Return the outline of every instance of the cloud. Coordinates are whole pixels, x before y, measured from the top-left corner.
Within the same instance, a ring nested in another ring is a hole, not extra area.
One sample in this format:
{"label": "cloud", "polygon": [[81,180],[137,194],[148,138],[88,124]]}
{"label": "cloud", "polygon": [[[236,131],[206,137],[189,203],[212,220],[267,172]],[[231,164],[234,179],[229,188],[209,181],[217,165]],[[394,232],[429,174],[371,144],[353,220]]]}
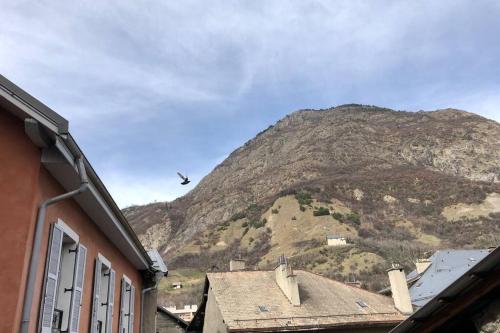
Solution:
{"label": "cloud", "polygon": [[55,3],[19,1],[3,3],[0,15],[0,72],[70,120],[70,128],[98,172],[106,175],[105,179],[121,203],[141,203],[145,200],[166,200],[181,194],[184,188],[178,190],[174,176],[178,168],[202,176],[213,166],[214,157],[225,155],[286,114],[301,108],[318,108],[353,102],[411,110],[458,107],[499,121],[500,44],[497,37],[500,32],[500,2],[491,0],[483,1],[479,7],[475,1],[457,0],[405,2],[397,1],[298,1],[257,1],[239,2],[217,1],[76,1]]}

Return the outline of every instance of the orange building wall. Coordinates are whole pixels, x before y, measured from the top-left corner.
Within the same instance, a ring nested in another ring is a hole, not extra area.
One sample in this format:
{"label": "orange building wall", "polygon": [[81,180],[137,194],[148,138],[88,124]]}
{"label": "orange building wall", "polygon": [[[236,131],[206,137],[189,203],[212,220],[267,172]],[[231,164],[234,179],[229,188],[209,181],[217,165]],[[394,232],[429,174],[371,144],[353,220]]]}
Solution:
{"label": "orange building wall", "polygon": [[5,110],[0,109],[0,262],[2,266],[0,270],[0,309],[2,309],[0,317],[0,332],[18,332],[20,323],[26,276],[25,272],[30,253],[27,248],[32,241],[38,201],[37,191],[40,166],[40,152],[24,133],[23,123]]}
{"label": "orange building wall", "polygon": [[[11,291],[6,298],[0,297],[0,308],[8,309],[9,317],[4,311],[0,318],[0,332],[17,332],[19,327],[25,283],[37,210],[43,200],[66,192],[44,168],[40,166],[40,152],[29,140],[24,133],[22,121],[17,119],[11,119],[4,124],[3,118],[6,118],[2,109],[0,119],[0,151],[1,155],[0,174],[5,175],[4,169],[9,171],[8,191],[4,191],[3,183],[0,192],[0,213],[9,212],[6,220],[2,215],[1,230],[7,233],[1,237],[9,239],[7,248],[4,242],[0,243],[2,263],[13,263],[5,265],[6,269],[0,273],[0,286],[11,285]],[[134,311],[134,332],[139,332],[142,279],[140,274],[98,228],[73,200],[69,199],[50,206],[47,213],[32,310],[30,332],[35,332],[38,321],[50,226],[60,218],[79,235],[81,244],[88,248],[80,322],[80,332],[88,332],[90,325],[94,264],[98,252],[108,259],[116,272],[115,291],[115,301],[113,321],[114,332],[118,332],[121,277],[124,273],[129,277],[136,288]],[[12,145],[4,154],[4,140]],[[8,223],[4,221],[17,221],[14,223]]]}

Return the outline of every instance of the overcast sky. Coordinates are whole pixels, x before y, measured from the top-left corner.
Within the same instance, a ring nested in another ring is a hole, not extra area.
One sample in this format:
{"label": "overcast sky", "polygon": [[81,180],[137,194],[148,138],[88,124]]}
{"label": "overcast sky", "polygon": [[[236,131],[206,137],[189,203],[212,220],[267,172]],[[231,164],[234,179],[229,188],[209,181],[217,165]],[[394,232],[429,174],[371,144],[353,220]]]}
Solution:
{"label": "overcast sky", "polygon": [[[260,131],[289,113],[302,108],[324,108],[347,103],[360,103],[412,111],[452,107],[467,110],[500,122],[500,1],[433,0],[429,1],[255,1],[164,1],[121,0],[117,1],[2,1],[0,15],[0,72],[69,120],[72,133],[120,206],[173,199],[188,191],[232,151]],[[193,181],[189,186],[181,187],[175,171],[187,173]]]}

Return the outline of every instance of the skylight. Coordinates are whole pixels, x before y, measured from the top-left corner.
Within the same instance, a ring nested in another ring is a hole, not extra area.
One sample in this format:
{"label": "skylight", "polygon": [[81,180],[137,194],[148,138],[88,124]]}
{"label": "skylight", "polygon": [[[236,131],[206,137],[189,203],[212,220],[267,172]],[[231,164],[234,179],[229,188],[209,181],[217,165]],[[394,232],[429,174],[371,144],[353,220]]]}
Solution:
{"label": "skylight", "polygon": [[359,306],[364,308],[369,306],[362,300],[357,300],[356,302]]}
{"label": "skylight", "polygon": [[258,307],[261,313],[262,312],[269,312],[269,310],[267,306],[263,305],[259,305]]}

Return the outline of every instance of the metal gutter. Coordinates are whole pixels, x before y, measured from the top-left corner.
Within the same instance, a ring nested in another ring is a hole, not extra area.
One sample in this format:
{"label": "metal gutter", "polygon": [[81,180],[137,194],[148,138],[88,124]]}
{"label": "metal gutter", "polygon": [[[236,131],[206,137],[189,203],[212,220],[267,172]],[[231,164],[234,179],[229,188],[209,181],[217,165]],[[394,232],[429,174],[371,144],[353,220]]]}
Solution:
{"label": "metal gutter", "polygon": [[33,97],[9,80],[0,74],[0,92],[3,97],[20,109],[27,113],[30,117],[35,119],[54,132],[58,134],[64,134],[68,132],[68,126],[69,124],[67,120],[51,109],[44,104]]}
{"label": "metal gutter", "polygon": [[146,288],[141,290],[141,303],[140,322],[140,332],[143,333],[144,331],[144,300],[145,294],[153,290],[156,290],[158,286],[158,281],[156,281],[154,286]]}
{"label": "metal gutter", "polygon": [[147,252],[144,248],[137,235],[130,225],[120,209],[115,202],[91,165],[85,157],[85,156],[69,132],[67,136],[64,140],[66,146],[73,155],[81,154],[84,159],[84,161],[89,178],[97,191],[118,221],[120,226],[126,231],[127,238],[134,244],[141,256],[151,269],[153,265],[153,262]]}
{"label": "metal gutter", "polygon": [[[83,162],[86,168],[89,181],[89,191],[110,219],[120,234],[122,238],[126,240],[129,244],[146,269],[153,270],[152,268],[153,262],[148,254],[140,242],[134,231],[113,200],[96,174],[92,167],[70,135],[69,133],[66,139],[57,136],[54,146],[68,163],[70,165],[76,168],[73,162],[73,156],[80,154],[83,158]],[[69,146],[67,145],[68,139],[73,140],[73,145]],[[104,194],[105,190],[109,200],[105,199]],[[113,209],[110,204],[112,202],[115,208]],[[101,189],[98,188],[100,184]]]}
{"label": "metal gutter", "polygon": [[141,303],[140,324],[140,333],[144,332],[144,309],[145,297],[146,293],[151,291],[156,290],[162,278],[166,277],[168,274],[168,269],[162,259],[159,253],[155,250],[149,250],[148,255],[154,263],[153,269],[156,271],[153,277],[154,281],[154,285],[153,286],[142,289],[141,294]]}

